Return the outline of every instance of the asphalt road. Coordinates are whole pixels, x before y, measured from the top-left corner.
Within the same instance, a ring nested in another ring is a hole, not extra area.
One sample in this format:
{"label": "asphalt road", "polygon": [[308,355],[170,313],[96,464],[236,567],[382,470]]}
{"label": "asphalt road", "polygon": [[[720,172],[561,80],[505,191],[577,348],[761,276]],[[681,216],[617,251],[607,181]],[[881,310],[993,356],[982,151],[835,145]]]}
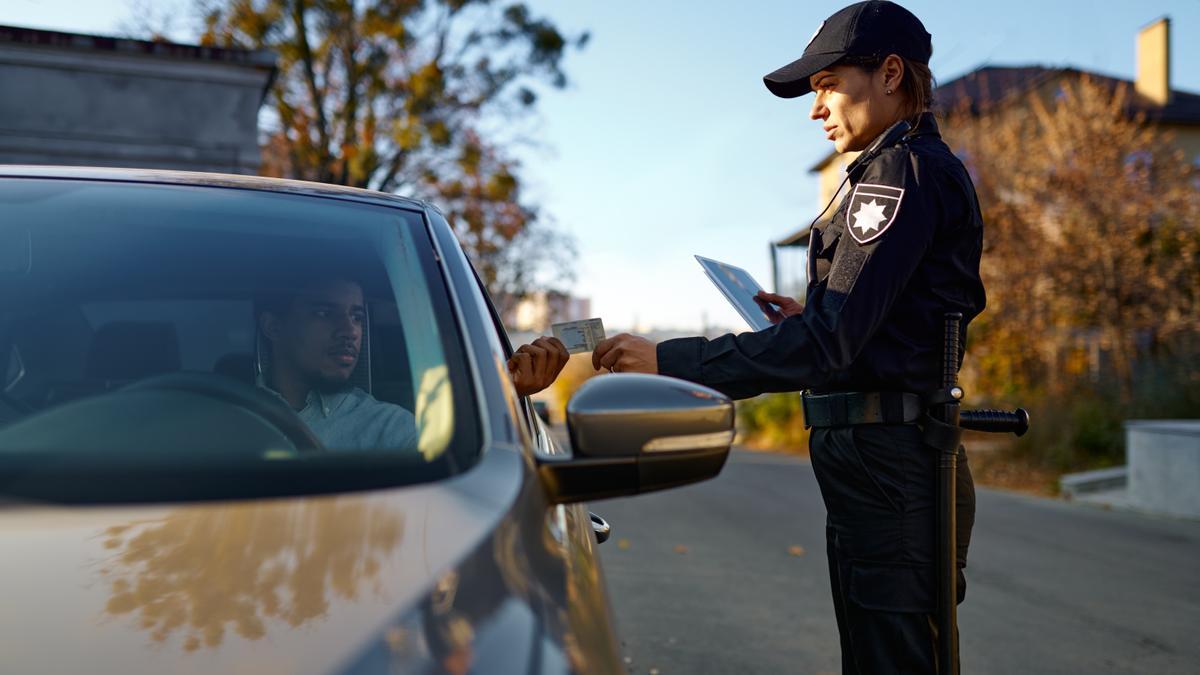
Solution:
{"label": "asphalt road", "polygon": [[[834,673],[839,671],[837,635],[829,592],[823,530],[824,511],[810,465],[800,458],[735,450],[720,477],[700,485],[590,505],[613,526],[613,538],[599,547],[629,671],[667,675],[678,673]],[[968,595],[959,615],[963,673],[1200,673],[1200,522],[1163,519],[981,489],[968,570]]]}

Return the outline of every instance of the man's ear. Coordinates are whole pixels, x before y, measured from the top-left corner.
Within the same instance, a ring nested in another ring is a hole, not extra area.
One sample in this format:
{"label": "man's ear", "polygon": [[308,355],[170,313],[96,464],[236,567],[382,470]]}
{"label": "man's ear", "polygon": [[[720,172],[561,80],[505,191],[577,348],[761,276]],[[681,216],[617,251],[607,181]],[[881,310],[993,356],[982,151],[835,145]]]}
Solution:
{"label": "man's ear", "polygon": [[280,331],[280,319],[276,314],[270,311],[263,311],[259,316],[258,325],[259,323],[259,330],[263,336],[273,343],[279,340]]}

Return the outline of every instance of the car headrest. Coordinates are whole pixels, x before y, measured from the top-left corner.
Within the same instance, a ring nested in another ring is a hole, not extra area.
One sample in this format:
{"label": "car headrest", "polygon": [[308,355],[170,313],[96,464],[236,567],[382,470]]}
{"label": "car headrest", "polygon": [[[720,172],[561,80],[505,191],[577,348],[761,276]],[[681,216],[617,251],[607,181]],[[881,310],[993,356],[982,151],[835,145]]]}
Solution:
{"label": "car headrest", "polygon": [[181,359],[177,332],[173,324],[163,322],[117,321],[102,326],[93,336],[85,364],[85,376],[90,379],[115,380],[135,380],[181,369]]}
{"label": "car headrest", "polygon": [[253,385],[255,381],[255,355],[248,353],[230,353],[222,356],[214,365],[212,372]]}

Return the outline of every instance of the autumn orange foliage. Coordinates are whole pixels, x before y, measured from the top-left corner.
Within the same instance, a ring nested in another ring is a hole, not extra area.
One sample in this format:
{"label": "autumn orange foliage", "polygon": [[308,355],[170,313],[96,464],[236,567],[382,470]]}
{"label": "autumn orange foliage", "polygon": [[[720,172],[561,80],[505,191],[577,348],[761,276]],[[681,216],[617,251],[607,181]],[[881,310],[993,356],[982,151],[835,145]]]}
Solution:
{"label": "autumn orange foliage", "polygon": [[534,16],[523,3],[498,6],[485,0],[435,0],[428,2],[376,0],[199,0],[205,24],[201,44],[271,50],[276,56],[277,72],[268,94],[262,172],[268,175],[368,188],[430,199],[441,206],[494,297],[518,299],[533,290],[552,288],[569,278],[570,243],[521,192],[520,166],[508,148],[526,140],[521,122],[533,120],[538,86],[563,87],[568,82],[560,62],[569,49],[586,43],[588,35],[566,36],[549,20]]}

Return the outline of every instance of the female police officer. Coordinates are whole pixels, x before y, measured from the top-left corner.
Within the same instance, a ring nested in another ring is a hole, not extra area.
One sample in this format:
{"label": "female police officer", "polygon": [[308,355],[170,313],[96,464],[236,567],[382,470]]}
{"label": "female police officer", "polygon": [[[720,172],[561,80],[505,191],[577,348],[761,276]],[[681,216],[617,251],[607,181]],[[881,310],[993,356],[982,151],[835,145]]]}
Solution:
{"label": "female police officer", "polygon": [[[838,11],[821,25],[800,59],[764,77],[768,90],[785,99],[816,92],[810,117],[821,122],[837,153],[862,152],[847,168],[850,189],[827,225],[812,228],[809,253],[809,280],[804,307],[787,297],[763,293],[757,298],[775,324],[768,330],[712,339],[684,338],[656,344],[626,333],[600,343],[593,355],[593,364],[619,372],[656,372],[705,384],[739,399],[765,392],[806,390],[803,399],[813,465],[828,512],[826,545],[845,673],[935,672],[935,481],[937,452],[923,442],[920,424],[928,395],[940,387],[944,314],[962,312],[963,327],[984,308],[985,298],[978,271],[982,244],[982,220],[968,172],[941,139],[931,112],[930,37],[914,14],[891,2],[861,2]],[[958,492],[958,565],[963,567],[974,513],[973,485],[960,448]],[[966,585],[959,571],[959,601]]]}

